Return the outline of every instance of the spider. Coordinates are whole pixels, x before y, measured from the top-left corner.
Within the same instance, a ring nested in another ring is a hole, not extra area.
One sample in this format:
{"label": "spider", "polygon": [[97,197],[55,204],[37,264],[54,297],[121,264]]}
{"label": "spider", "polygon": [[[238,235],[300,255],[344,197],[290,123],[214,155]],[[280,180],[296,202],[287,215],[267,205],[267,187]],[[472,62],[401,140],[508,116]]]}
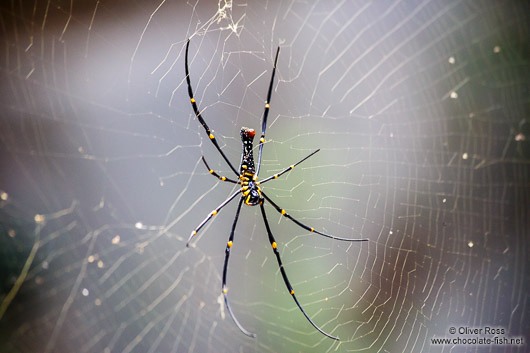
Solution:
{"label": "spider", "polygon": [[258,176],[260,169],[268,116],[273,85],[280,47],[277,49],[262,120],[262,131],[259,141],[257,167],[255,164],[253,154],[253,140],[255,136],[255,130],[247,127],[241,127],[240,134],[242,142],[242,156],[238,172],[220,147],[215,137],[202,116],[193,95],[188,66],[188,55],[190,39],[187,40],[185,55],[185,70],[188,92],[193,110],[197,118],[204,129],[208,137],[237,178],[236,180],[222,176],[210,168],[203,155],[202,160],[210,174],[225,182],[240,185],[239,189],[216,208],[192,231],[185,245],[188,247],[192,239],[206,223],[222,209],[239,195],[239,200],[228,241],[226,246],[222,280],[222,292],[227,310],[238,328],[246,335],[250,337],[256,337],[256,334],[247,331],[239,322],[232,311],[228,301],[226,281],[228,264],[230,253],[234,240],[234,235],[241,208],[243,203],[249,206],[259,206],[271,246],[275,255],[286,287],[299,309],[314,328],[324,335],[335,340],[340,339],[327,333],[314,323],[301,306],[290,283],[280,257],[277,243],[272,233],[264,207],[265,201],[271,204],[275,210],[305,230],[333,239],[344,241],[365,241],[369,239],[351,239],[333,236],[314,229],[294,218],[267,196],[260,186],[269,181],[275,179],[292,170],[298,165],[317,153],[319,148],[294,164],[277,173],[258,182]]}

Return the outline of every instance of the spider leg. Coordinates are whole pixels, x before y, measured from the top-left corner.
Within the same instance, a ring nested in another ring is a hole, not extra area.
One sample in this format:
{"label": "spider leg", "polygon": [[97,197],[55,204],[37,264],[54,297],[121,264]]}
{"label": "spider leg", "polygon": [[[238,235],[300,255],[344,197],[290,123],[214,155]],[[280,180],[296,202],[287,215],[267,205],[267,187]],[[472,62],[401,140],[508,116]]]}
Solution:
{"label": "spider leg", "polygon": [[196,101],[193,96],[193,91],[191,85],[188,64],[188,53],[190,40],[188,39],[186,46],[185,57],[185,67],[186,79],[188,88],[188,92],[193,109],[196,116],[199,121],[204,128],[209,138],[224,159],[235,174],[235,175],[239,176],[239,174],[235,168],[221,149],[217,142],[217,141],[203,118],[197,106]]}
{"label": "spider leg", "polygon": [[285,284],[289,292],[297,305],[303,314],[306,318],[313,326],[313,327],[326,336],[335,340],[340,340],[338,337],[332,336],[324,331],[316,325],[306,313],[298,301],[294,293],[294,290],[291,285],[286,274],[284,267],[282,263],[275,239],[271,231],[266,215],[263,203],[264,203],[263,198],[261,203],[260,201],[260,207],[262,215],[268,235],[273,251],[276,256],[279,267]]}
{"label": "spider leg", "polygon": [[231,179],[223,176],[221,176],[212,169],[211,170],[205,159],[203,155],[202,157],[202,160],[209,172],[211,174],[219,179],[219,180],[229,182],[235,184],[240,184],[240,182]]}
{"label": "spider leg", "polygon": [[234,220],[228,242],[226,247],[225,254],[225,258],[223,270],[222,291],[227,309],[231,317],[239,329],[246,335],[250,337],[256,337],[256,334],[250,332],[243,328],[233,313],[228,300],[227,294],[228,290],[226,286],[226,282],[227,274],[228,264],[230,253],[231,248],[233,244],[234,235],[236,226],[239,216],[244,197],[241,197],[239,202]]}
{"label": "spider leg", "polygon": [[214,216],[225,206],[237,196],[237,195],[242,191],[238,190],[236,192],[227,199],[215,209],[211,212],[209,214],[191,233],[187,241],[186,246],[189,247],[189,244],[192,239],[205,224]]}
{"label": "spider leg", "polygon": [[302,228],[306,230],[329,238],[338,240],[343,241],[368,241],[368,239],[364,239],[354,238],[355,239],[338,237],[334,236],[318,231],[313,228],[308,226],[294,218],[288,213],[271,200],[262,190],[261,192],[262,196],[282,215],[286,217]]}
{"label": "spider leg", "polygon": [[264,179],[257,183],[257,185],[263,184],[264,183],[270,180],[275,179],[295,168],[296,166],[309,158],[318,152],[319,152],[320,149],[318,149],[313,152],[302,159],[296,163],[290,166],[279,173],[273,175]]}
{"label": "spider leg", "polygon": [[280,47],[278,47],[277,50],[273,68],[269,85],[268,93],[267,98],[265,104],[264,112],[262,120],[262,133],[259,142],[258,162],[256,172],[256,177],[259,173],[261,163],[262,151],[265,140],[265,135],[267,124],[267,120],[270,107],[270,102],[271,98],[274,79]]}

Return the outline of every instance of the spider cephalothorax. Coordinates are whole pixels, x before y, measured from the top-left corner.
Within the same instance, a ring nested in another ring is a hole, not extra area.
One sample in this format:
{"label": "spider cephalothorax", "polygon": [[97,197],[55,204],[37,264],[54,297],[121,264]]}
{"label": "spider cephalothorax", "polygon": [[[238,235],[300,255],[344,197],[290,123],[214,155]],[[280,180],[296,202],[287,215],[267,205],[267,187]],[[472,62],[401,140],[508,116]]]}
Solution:
{"label": "spider cephalothorax", "polygon": [[220,175],[209,167],[203,156],[202,160],[211,174],[224,182],[241,185],[240,189],[234,193],[206,217],[192,232],[188,239],[187,245],[203,226],[225,206],[241,194],[229,238],[225,250],[225,257],[222,280],[222,292],[227,310],[239,329],[248,336],[255,337],[256,335],[246,330],[237,320],[230,307],[227,294],[228,290],[226,284],[229,255],[233,244],[235,229],[243,202],[249,206],[259,205],[262,216],[270,243],[278,263],[283,280],[291,296],[300,310],[313,327],[326,336],[336,340],[340,338],[328,334],[315,324],[303,309],[295,295],[281,260],[277,244],[270,228],[267,218],[264,205],[266,200],[279,213],[307,231],[312,232],[333,239],[344,241],[363,241],[368,239],[350,239],[333,236],[316,230],[297,220],[279,206],[262,191],[259,186],[288,172],[307,159],[317,153],[318,149],[282,171],[259,181],[257,181],[261,163],[262,151],[265,140],[265,134],[275,72],[280,48],[277,49],[262,120],[262,133],[259,140],[257,166],[255,165],[253,155],[253,140],[255,136],[255,130],[243,127],[240,132],[243,148],[239,173],[235,168],[219,146],[215,137],[201,115],[194,98],[189,75],[188,60],[189,40],[188,40],[185,53],[185,70],[189,96],[195,115],[205,130],[208,137],[238,179],[234,180]]}
{"label": "spider cephalothorax", "polygon": [[246,181],[242,182],[242,187],[241,189],[242,193],[245,197],[245,204],[251,206],[253,206],[259,204],[261,200],[261,190],[256,182],[252,181]]}

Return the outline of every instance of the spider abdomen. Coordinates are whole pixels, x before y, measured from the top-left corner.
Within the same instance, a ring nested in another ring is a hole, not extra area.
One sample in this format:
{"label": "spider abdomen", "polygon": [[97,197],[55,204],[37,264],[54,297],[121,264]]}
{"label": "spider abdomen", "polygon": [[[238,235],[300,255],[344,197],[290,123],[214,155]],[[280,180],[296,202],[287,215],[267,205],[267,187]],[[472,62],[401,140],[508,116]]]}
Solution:
{"label": "spider abdomen", "polygon": [[240,167],[240,175],[244,177],[248,177],[251,181],[256,172],[255,167],[253,156],[253,141],[255,134],[255,130],[247,127],[242,127],[240,133],[242,144],[243,149],[242,153],[242,157]]}
{"label": "spider abdomen", "polygon": [[247,127],[242,127],[240,133],[243,148],[240,169],[241,191],[244,197],[244,201],[246,205],[253,206],[259,204],[261,200],[261,191],[256,181],[257,177],[255,167],[253,156],[253,140],[255,136],[255,130]]}

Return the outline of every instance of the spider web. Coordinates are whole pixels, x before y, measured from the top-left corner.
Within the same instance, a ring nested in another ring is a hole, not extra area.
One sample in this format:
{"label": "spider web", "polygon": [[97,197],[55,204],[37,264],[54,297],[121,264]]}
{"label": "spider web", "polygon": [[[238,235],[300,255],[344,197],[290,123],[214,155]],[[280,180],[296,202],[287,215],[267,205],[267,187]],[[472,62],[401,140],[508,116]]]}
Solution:
{"label": "spider web", "polygon": [[[0,352],[528,352],[529,312],[529,156],[530,8],[522,2],[478,1],[400,1],[396,2],[304,1],[247,2],[237,1],[76,1],[4,2],[0,11],[3,53],[0,57],[1,78],[0,259]],[[258,207],[242,207],[228,272],[229,295],[237,318],[258,337],[252,340],[239,332],[226,311],[220,290],[225,246],[234,217],[236,201],[225,208],[199,234],[190,249],[184,246],[190,231],[236,189],[211,177],[200,161],[203,154],[212,168],[224,175],[232,176],[191,111],[184,74],[184,47],[189,37],[191,80],[200,109],[229,158],[238,165],[241,151],[239,129],[245,125],[259,130],[275,49],[281,47],[260,177],[276,173],[320,147],[320,152],[287,174],[262,186],[269,196],[300,221],[336,236],[370,239],[362,243],[339,242],[308,233],[265,206],[289,277],[303,307],[318,326],[342,339],[337,343],[316,332],[302,315],[287,292],[269,244]],[[504,327],[507,337],[523,337],[525,345],[435,345],[432,337],[450,337],[448,327],[485,327]]]}

